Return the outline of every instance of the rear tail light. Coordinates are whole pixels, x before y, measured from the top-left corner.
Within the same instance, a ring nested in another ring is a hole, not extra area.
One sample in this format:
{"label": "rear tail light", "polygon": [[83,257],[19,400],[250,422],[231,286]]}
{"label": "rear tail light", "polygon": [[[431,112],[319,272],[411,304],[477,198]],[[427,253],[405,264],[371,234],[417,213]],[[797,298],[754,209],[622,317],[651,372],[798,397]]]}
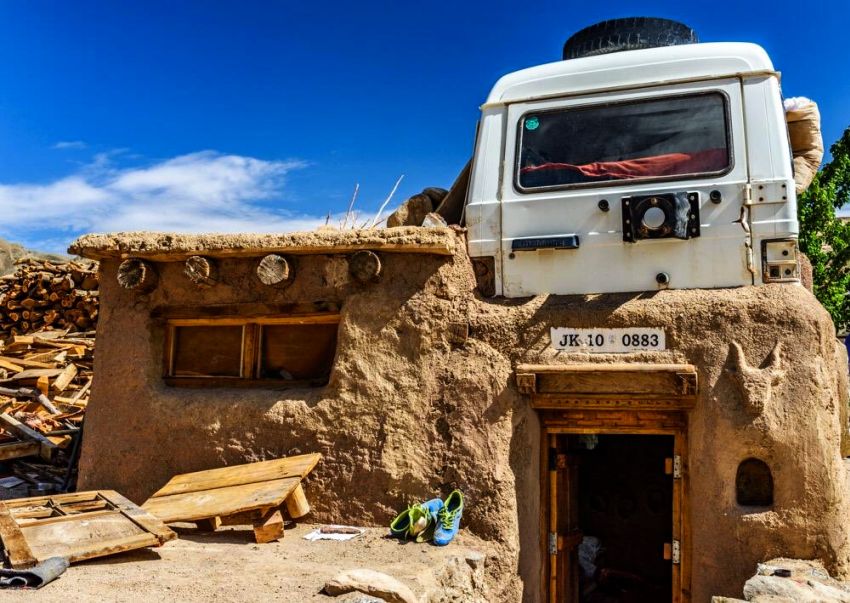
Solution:
{"label": "rear tail light", "polygon": [[776,282],[796,282],[800,280],[800,268],[798,254],[797,239],[773,239],[762,241],[762,266],[763,282],[767,283]]}

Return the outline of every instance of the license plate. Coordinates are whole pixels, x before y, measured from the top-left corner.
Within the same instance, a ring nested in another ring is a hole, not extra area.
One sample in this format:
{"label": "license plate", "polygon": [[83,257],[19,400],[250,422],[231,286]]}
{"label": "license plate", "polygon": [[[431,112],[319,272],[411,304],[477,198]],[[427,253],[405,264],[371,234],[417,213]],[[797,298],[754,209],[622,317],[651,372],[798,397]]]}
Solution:
{"label": "license plate", "polygon": [[568,328],[560,328],[552,327],[551,332],[551,344],[553,348],[563,351],[574,351],[594,353],[624,353],[636,351],[657,350],[666,350],[666,344],[664,328],[600,328],[596,329]]}

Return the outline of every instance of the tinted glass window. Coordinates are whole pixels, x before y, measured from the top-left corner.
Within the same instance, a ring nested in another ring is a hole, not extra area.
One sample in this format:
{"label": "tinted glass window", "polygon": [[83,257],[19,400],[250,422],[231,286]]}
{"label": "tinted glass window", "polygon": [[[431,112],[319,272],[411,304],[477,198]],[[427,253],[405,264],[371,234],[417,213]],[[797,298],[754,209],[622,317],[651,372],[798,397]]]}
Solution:
{"label": "tinted glass window", "polygon": [[722,172],[730,166],[730,158],[725,97],[718,93],[635,102],[593,106],[526,114],[520,122],[520,149],[517,182],[522,189],[576,185],[597,182],[665,177]]}

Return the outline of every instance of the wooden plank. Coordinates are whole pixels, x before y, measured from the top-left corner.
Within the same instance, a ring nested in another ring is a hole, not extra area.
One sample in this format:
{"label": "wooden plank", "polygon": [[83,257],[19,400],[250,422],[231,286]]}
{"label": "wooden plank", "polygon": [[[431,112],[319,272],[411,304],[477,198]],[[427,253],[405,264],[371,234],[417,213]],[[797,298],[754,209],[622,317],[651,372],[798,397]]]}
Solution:
{"label": "wooden plank", "polygon": [[279,507],[300,482],[301,477],[292,477],[282,479],[223,487],[199,492],[195,491],[151,498],[142,505],[143,510],[165,522],[186,521],[192,522],[215,516],[225,516],[265,507]]}
{"label": "wooden plank", "polygon": [[40,377],[54,378],[58,376],[62,373],[62,369],[52,368],[38,368],[34,369],[28,369],[14,375],[5,381],[17,381],[29,379],[37,379]]}
{"label": "wooden plank", "polygon": [[5,502],[11,510],[20,507],[29,507],[41,505],[57,505],[89,501],[93,501],[98,499],[98,491],[86,491],[82,492],[54,495],[50,495],[9,500]]}
{"label": "wooden plank", "polygon": [[695,398],[697,390],[697,373],[693,365],[675,364],[656,364],[618,363],[609,365],[585,364],[543,366],[539,365],[522,365],[517,368],[517,385],[527,393],[537,396],[550,394],[593,397],[615,396],[636,398],[641,396],[652,397]]}
{"label": "wooden plank", "polygon": [[663,396],[659,394],[622,394],[629,397],[619,397],[619,394],[568,394],[553,393],[549,394],[537,394],[532,396],[531,407],[535,409],[566,410],[621,410],[625,409],[638,410],[687,410],[693,408],[696,402],[694,397]]}
{"label": "wooden plank", "polygon": [[321,458],[321,454],[317,453],[306,454],[259,462],[220,468],[178,475],[174,477],[164,486],[150,497],[152,498],[214,489],[293,477],[303,478],[312,471]]}
{"label": "wooden plank", "polygon": [[30,567],[36,564],[37,560],[15,519],[11,515],[9,509],[5,503],[0,501],[0,539],[6,552],[6,556],[10,564],[14,568],[23,568]]}
{"label": "wooden plank", "polygon": [[[159,542],[156,537],[148,533],[142,533],[133,536],[99,540],[98,545],[86,546],[69,547],[67,551],[67,555],[69,562],[73,563],[142,548],[159,546]],[[52,550],[46,554],[45,559],[54,556]]]}
{"label": "wooden plank", "polygon": [[176,533],[166,526],[161,520],[156,517],[152,516],[117,492],[112,490],[102,490],[98,492],[99,496],[108,502],[121,512],[127,518],[137,524],[141,528],[154,535],[160,544],[173,539],[177,537]]}
{"label": "wooden plank", "polygon": [[288,316],[257,318],[249,318],[238,316],[202,318],[177,318],[168,320],[169,324],[175,326],[229,326],[249,324],[272,325],[296,325],[319,324],[338,324],[340,320],[340,315],[336,313],[318,313],[314,314],[303,314]]}
{"label": "wooden plank", "polygon": [[214,304],[202,306],[192,305],[168,305],[158,306],[151,310],[151,317],[160,320],[183,319],[220,318],[239,318],[247,320],[262,320],[271,317],[291,317],[333,314],[338,315],[340,308],[339,303],[322,301],[324,302],[295,302],[280,304],[261,303],[257,302],[230,304]]}
{"label": "wooden plank", "polygon": [[16,372],[20,372],[25,370],[23,366],[15,363],[11,361],[0,358],[0,368],[2,368]]}
{"label": "wooden plank", "polygon": [[21,528],[35,524],[42,525],[50,525],[56,523],[60,523],[72,521],[78,521],[83,514],[86,520],[94,520],[103,517],[120,515],[119,511],[108,509],[102,509],[82,514],[62,515],[58,515],[47,517],[26,518],[17,516],[15,518]]}
{"label": "wooden plank", "polygon": [[40,362],[31,361],[24,359],[5,356],[0,356],[0,360],[22,366],[23,368],[44,369],[51,369],[55,368],[52,364]]}
{"label": "wooden plank", "polygon": [[97,500],[93,501],[87,501],[62,504],[61,503],[56,505],[56,509],[67,514],[72,514],[92,511],[106,508],[108,504],[106,500]]}
{"label": "wooden plank", "polygon": [[586,363],[576,363],[574,364],[552,365],[522,364],[518,365],[516,371],[526,373],[530,372],[543,374],[544,373],[593,373],[630,372],[634,373],[645,372],[655,373],[660,372],[683,373],[696,373],[695,365],[689,364],[653,363],[616,363],[608,364]]}
{"label": "wooden plank", "polygon": [[70,516],[61,521],[43,520],[21,527],[21,531],[36,558],[40,561],[53,556],[64,556],[72,562],[133,549],[142,546],[155,546],[160,543],[155,536],[146,532],[118,512],[101,514],[93,513]]}
{"label": "wooden plank", "polygon": [[34,518],[45,518],[53,516],[55,512],[54,508],[38,506],[40,507],[9,509],[12,515],[16,521]]}
{"label": "wooden plank", "polygon": [[61,374],[56,378],[52,385],[54,389],[60,392],[63,392],[77,375],[78,370],[75,364],[69,363],[63,370]]}
{"label": "wooden plank", "polygon": [[22,423],[7,413],[0,413],[0,426],[18,437],[37,442],[48,449],[55,449],[57,446],[45,436],[39,432]]}
{"label": "wooden plank", "polygon": [[0,444],[0,461],[3,461],[12,459],[38,455],[40,453],[41,447],[38,442],[24,441],[26,442],[15,442],[4,444]]}

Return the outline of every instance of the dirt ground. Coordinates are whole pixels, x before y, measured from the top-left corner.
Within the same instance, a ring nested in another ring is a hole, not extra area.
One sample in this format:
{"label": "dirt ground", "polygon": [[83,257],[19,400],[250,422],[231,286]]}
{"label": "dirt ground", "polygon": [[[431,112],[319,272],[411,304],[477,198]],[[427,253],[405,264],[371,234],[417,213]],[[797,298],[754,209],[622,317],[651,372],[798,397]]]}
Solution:
{"label": "dirt ground", "polygon": [[345,569],[366,568],[384,572],[402,581],[424,600],[431,600],[427,594],[440,587],[438,571],[453,557],[473,556],[486,550],[479,539],[462,531],[454,542],[445,548],[426,544],[404,543],[385,537],[386,529],[370,527],[365,534],[347,542],[325,541],[310,542],[302,538],[316,525],[299,525],[287,530],[284,540],[261,545],[254,543],[249,526],[223,528],[213,533],[177,526],[179,538],[158,548],[140,550],[72,565],[59,579],[37,591],[2,591],[2,600],[12,602],[65,603],[71,598],[76,601],[137,602],[141,601],[222,602],[236,601],[323,602],[329,603],[340,600],[320,593],[326,581]]}

